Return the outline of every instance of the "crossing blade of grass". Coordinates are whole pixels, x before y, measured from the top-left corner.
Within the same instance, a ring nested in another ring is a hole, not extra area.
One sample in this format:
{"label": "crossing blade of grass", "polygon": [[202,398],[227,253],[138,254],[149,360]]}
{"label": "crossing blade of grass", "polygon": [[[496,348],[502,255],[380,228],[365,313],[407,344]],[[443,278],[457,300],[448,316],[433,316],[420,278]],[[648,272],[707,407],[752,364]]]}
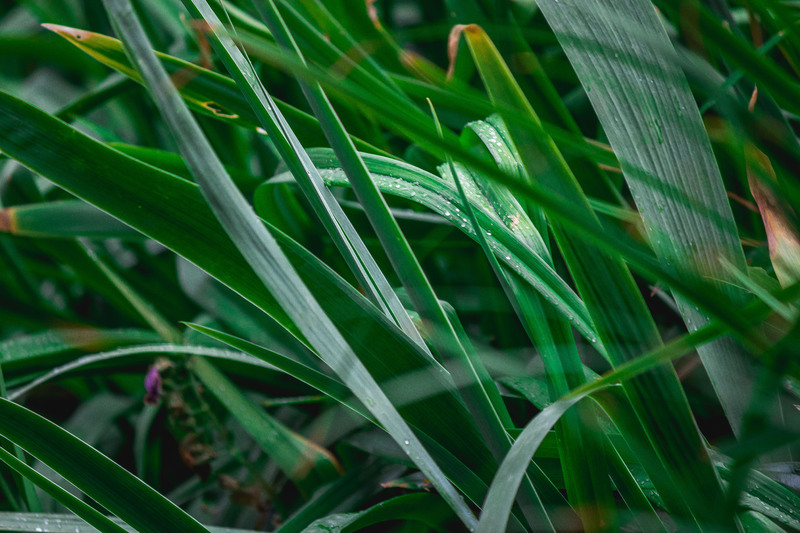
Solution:
{"label": "crossing blade of grass", "polygon": [[328,396],[352,408],[364,416],[368,416],[364,407],[352,402],[352,395],[347,388],[341,381],[323,374],[288,357],[269,350],[259,345],[220,331],[200,325],[188,323],[189,327],[246,353],[280,369]]}
{"label": "crossing blade of grass", "polygon": [[[409,455],[430,480],[465,525],[471,529],[475,523],[475,517],[452,485],[339,332],[298,275],[275,239],[261,222],[232,183],[157,59],[129,3],[124,0],[110,0],[106,3],[110,15],[129,53],[136,58],[141,73],[198,183],[216,215],[260,281],[267,287],[317,352],[370,410],[394,439]],[[246,76],[251,78],[255,75],[247,63]]]}
{"label": "crossing blade of grass", "polygon": [[[650,438],[650,444],[655,448],[673,476],[687,476],[682,493],[675,492],[676,479],[656,479],[656,486],[670,511],[691,523],[719,524],[731,528],[731,517],[722,513],[718,505],[723,497],[719,481],[707,458],[707,452],[673,367],[662,366],[627,382],[625,388],[635,411]],[[592,317],[613,365],[620,365],[660,345],[661,340],[650,313],[625,264],[619,257],[611,256],[590,244],[579,234],[555,221],[553,233],[579,291]],[[516,107],[530,120],[527,128],[508,123],[512,139],[521,156],[529,177],[549,187],[575,205],[587,219],[594,218],[595,224],[599,225],[575,179],[552,140],[544,131],[534,111],[525,99],[499,54],[482,30],[475,25],[464,28],[464,34],[485,85],[492,100],[504,103],[503,107]]]}
{"label": "crossing blade of grass", "polygon": [[[540,8],[559,39],[587,94],[622,165],[623,173],[642,218],[652,247],[666,269],[694,271],[697,276],[720,281],[719,289],[730,296],[732,305],[741,305],[745,299],[743,292],[724,282],[729,276],[719,259],[727,261],[741,271],[746,264],[722,179],[702,120],[661,21],[649,2],[637,0],[614,6],[593,0],[586,2],[542,2]],[[698,348],[699,354],[734,431],[738,435],[753,385],[753,367],[745,350],[731,339],[721,339]],[[675,300],[688,329],[697,328],[709,320],[708,316],[676,293]],[[706,207],[703,213],[687,204],[687,198]],[[641,171],[653,176],[654,180],[642,180],[637,177]]]}
{"label": "crossing blade of grass", "polygon": [[[447,356],[459,358],[452,372],[454,376],[460,376],[467,384],[462,393],[467,403],[472,409],[473,415],[483,418],[482,430],[485,439],[493,443],[489,447],[500,461],[510,448],[509,438],[503,426],[510,426],[511,419],[496,387],[481,360],[473,349],[468,352],[471,346],[457,337],[454,324],[443,315],[444,323],[435,327],[449,326],[452,330],[446,334],[453,337],[453,341],[445,339],[446,345],[455,344],[458,352],[451,348],[444,352]],[[555,530],[544,504],[545,499],[536,490],[533,483],[534,476],[526,476],[523,481],[523,491],[519,496],[519,502],[531,528],[539,530]],[[469,202],[458,178],[454,173],[453,179],[474,231],[477,235],[481,245],[494,261],[493,267],[497,267],[497,260],[489,250],[481,228],[477,224],[474,214],[469,207]],[[442,130],[434,109],[430,108],[440,134]],[[444,315],[444,309],[436,302],[437,310]],[[452,170],[452,162],[448,156],[447,162]],[[542,486],[550,481],[545,476]],[[431,297],[435,298],[431,290]],[[540,488],[541,494],[545,492]]]}
{"label": "crossing blade of grass", "polygon": [[[229,345],[264,361],[274,365],[351,409],[370,422],[380,425],[362,403],[355,398],[342,383],[335,379],[324,375],[252,343],[215,330],[194,324],[189,324],[189,326]],[[447,465],[446,471],[461,491],[477,504],[485,493],[487,487],[476,474],[470,471],[469,467],[425,434],[420,433],[425,445],[442,465]],[[408,388],[409,381],[403,376],[399,376],[396,383],[388,383],[388,387]],[[518,525],[516,515],[512,520]],[[426,395],[426,391],[420,391],[420,395]],[[411,376],[411,381],[416,381],[416,377]]]}
{"label": "crossing blade of grass", "polygon": [[[622,384],[666,362],[685,354],[695,346],[724,334],[726,329],[718,322],[713,321],[695,331],[624,364],[600,378],[583,385],[558,401],[547,406],[526,427],[524,431],[517,438],[511,452],[499,469],[489,493],[477,531],[492,531],[499,517],[503,515],[503,509],[513,503],[514,489],[509,486],[518,483],[516,467],[530,459],[547,436],[548,429],[575,403],[617,384]],[[790,526],[797,516],[797,496],[783,486],[755,471],[754,476],[758,481],[752,483],[748,488],[751,493],[744,499],[743,504],[770,515],[775,520]],[[622,416],[615,421],[621,429],[631,428],[633,433],[642,429],[631,417]],[[725,479],[730,460],[721,457],[718,453],[712,452],[711,457]],[[748,306],[748,311],[764,314],[763,306],[757,304]],[[607,413],[614,414],[613,403],[604,409]],[[486,516],[491,499],[491,514]],[[524,447],[534,448],[523,452]],[[543,414],[545,419],[537,421]],[[507,477],[513,473],[514,478]],[[683,525],[691,527],[688,522]]]}
{"label": "crossing blade of grass", "polygon": [[[320,85],[299,80],[304,94],[321,125],[352,187],[396,272],[422,319],[430,322],[433,346],[441,358],[463,366],[467,357],[430,284],[368,170]],[[270,1],[262,5],[256,2],[256,6],[280,45],[305,63],[303,55],[289,31],[274,1]],[[487,397],[481,396],[464,398],[476,417],[494,416],[486,406]],[[507,438],[498,424],[493,435],[483,435],[487,442],[499,442]],[[451,373],[455,374],[460,369],[450,368]]]}
{"label": "crossing blade of grass", "polygon": [[208,532],[203,526],[129,472],[61,428],[30,411],[7,400],[0,398],[0,431],[6,438],[58,472],[66,479],[90,497],[140,532],[157,532],[166,530],[192,532]]}
{"label": "crossing blade of grass", "polygon": [[[281,158],[295,177],[314,211],[368,297],[394,321],[423,351],[427,349],[416,328],[372,256],[340,206],[324,184],[317,170],[310,161],[304,148],[269,94],[259,80],[251,63],[227,34],[221,22],[206,0],[186,0],[186,6],[209,25],[208,38],[231,74],[262,127],[269,135]],[[327,136],[331,124],[324,124]]]}
{"label": "crossing blade of grass", "polygon": [[[572,317],[577,330],[591,342],[596,342],[597,335],[583,304],[574,292],[539,255],[518,239],[492,212],[485,199],[468,187],[467,195],[480,226],[486,231],[488,240],[497,257],[520,275],[566,316]],[[376,184],[382,192],[402,197],[421,204],[443,216],[457,228],[474,239],[478,238],[464,216],[465,209],[454,185],[430,173],[397,160],[363,154],[361,155]],[[316,167],[324,171],[323,177],[329,185],[350,186],[349,182],[339,162],[329,149],[315,149],[308,151]],[[256,210],[262,202],[259,197],[265,195],[271,183],[280,183],[285,177],[281,173],[255,191]]]}
{"label": "crossing blade of grass", "polygon": [[[77,196],[99,207],[191,261],[271,316],[289,332],[304,341],[302,334],[245,262],[204,201],[197,185],[130,158],[94,140],[39,110],[0,91],[0,149]],[[411,342],[357,291],[309,252],[275,229],[270,230],[327,313],[379,382],[398,376],[413,375],[420,377],[404,389],[392,390],[392,398],[403,409],[403,415],[487,482],[494,471],[493,461],[467,412],[453,393],[454,385],[449,375]],[[424,405],[412,401],[421,386],[426,388]],[[63,165],[65,158],[72,160],[72,165]]]}
{"label": "crossing blade of grass", "polygon": [[492,533],[496,531],[504,531],[509,517],[512,503],[527,466],[530,462],[538,447],[561,416],[571,407],[589,393],[554,403],[543,410],[531,421],[517,438],[509,453],[501,464],[484,503],[478,524],[475,533]]}
{"label": "crossing blade of grass", "polygon": [[333,456],[327,450],[291,430],[252,402],[227,378],[209,361],[203,358],[191,357],[187,363],[188,368],[194,373],[206,389],[210,391],[249,434],[275,463],[306,495],[310,495],[321,486],[337,478],[340,473],[341,467]]}

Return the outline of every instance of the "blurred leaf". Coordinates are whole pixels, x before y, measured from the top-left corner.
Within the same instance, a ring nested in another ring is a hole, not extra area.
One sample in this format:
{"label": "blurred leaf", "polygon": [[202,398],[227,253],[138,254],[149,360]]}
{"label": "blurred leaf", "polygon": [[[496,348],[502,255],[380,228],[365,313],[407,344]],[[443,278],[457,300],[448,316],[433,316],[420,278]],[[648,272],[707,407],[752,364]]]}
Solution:
{"label": "blurred leaf", "polygon": [[756,201],[766,230],[770,255],[775,273],[782,286],[787,287],[800,280],[800,236],[793,221],[794,213],[776,193],[775,186],[775,174],[769,159],[765,154],[754,147],[750,147],[746,150],[747,174],[751,192]]}
{"label": "blurred leaf", "polygon": [[[724,282],[728,274],[718,260],[722,257],[741,270],[744,266],[744,257],[720,173],[696,104],[662,24],[649,1],[637,0],[613,7],[598,1],[582,2],[580,6],[544,2],[540,7],[559,39],[585,90],[622,165],[624,176],[643,219],[650,243],[665,268],[682,277],[704,277]],[[752,387],[752,365],[744,349],[728,338],[699,347],[699,353],[732,427],[738,433]],[[676,302],[688,328],[693,329],[705,323],[710,316],[677,294]],[[744,294],[723,283],[718,286],[734,307],[745,302]]]}
{"label": "blurred leaf", "polygon": [[90,205],[78,200],[62,201],[9,207],[0,211],[0,231],[6,231],[12,234],[31,237],[63,238],[84,237],[100,239],[109,238],[141,238],[141,234],[131,228]]}

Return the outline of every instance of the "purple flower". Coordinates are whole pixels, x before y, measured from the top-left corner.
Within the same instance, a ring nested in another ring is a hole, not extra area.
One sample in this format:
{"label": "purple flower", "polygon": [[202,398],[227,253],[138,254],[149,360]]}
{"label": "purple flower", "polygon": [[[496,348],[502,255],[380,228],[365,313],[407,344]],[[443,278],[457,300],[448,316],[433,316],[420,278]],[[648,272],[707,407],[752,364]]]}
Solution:
{"label": "purple flower", "polygon": [[146,395],[144,399],[145,404],[149,405],[153,405],[157,404],[162,393],[162,379],[159,370],[159,364],[153,364],[149,369],[145,377],[144,383],[146,391]]}

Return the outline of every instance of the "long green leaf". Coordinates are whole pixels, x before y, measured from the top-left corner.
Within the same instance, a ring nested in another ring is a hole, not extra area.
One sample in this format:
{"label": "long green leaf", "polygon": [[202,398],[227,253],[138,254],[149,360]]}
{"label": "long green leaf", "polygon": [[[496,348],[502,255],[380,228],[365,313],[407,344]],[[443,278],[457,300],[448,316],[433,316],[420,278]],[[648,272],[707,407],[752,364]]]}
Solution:
{"label": "long green leaf", "polygon": [[43,374],[38,376],[24,386],[16,389],[9,395],[9,399],[16,401],[36,387],[44,383],[79,370],[94,367],[102,368],[103,364],[120,359],[129,359],[151,360],[153,355],[183,356],[194,355],[220,359],[258,366],[269,369],[274,369],[274,367],[265,363],[261,360],[242,353],[210,347],[181,344],[142,344],[142,345],[126,347],[79,357],[67,363],[55,367]]}
{"label": "long green leaf", "polygon": [[[66,532],[85,533],[95,533],[99,531],[106,533],[109,529],[98,530],[87,526],[85,522],[71,515],[52,513],[15,513],[1,512],[0,517],[0,531],[11,531],[21,533],[62,533]],[[212,533],[256,533],[252,530],[233,528],[209,526],[208,531]],[[112,522],[120,527],[120,531],[135,533],[134,530],[118,519],[110,518]]]}
{"label": "long green leaf", "polygon": [[[570,502],[580,515],[585,530],[592,531],[616,527],[613,498],[608,483],[602,431],[592,407],[579,406],[562,418],[556,426],[559,441],[562,469]],[[479,228],[472,209],[467,207],[471,222],[478,235],[480,243],[516,312],[542,357],[552,399],[564,396],[572,389],[586,382],[585,373],[568,320],[563,315],[554,318],[547,315],[550,310],[542,298],[527,287],[522,286],[513,272],[502,269],[488,245],[483,230]],[[462,179],[475,183],[493,207],[496,215],[522,241],[527,244],[552,266],[550,251],[539,231],[547,231],[540,209],[532,212],[538,223],[534,224],[518,202],[505,187],[465,170],[459,179],[457,170],[451,162],[450,169],[466,204],[466,195],[460,183]],[[472,124],[471,126],[499,166],[520,170],[521,165],[512,145],[506,143],[508,132],[499,120],[493,127],[488,124]]]}
{"label": "long green leaf", "polygon": [[[80,523],[84,522],[100,527],[104,532],[115,533],[122,533],[127,530],[96,509],[49,479],[23,461],[4,449],[0,448],[0,459],[23,476],[83,519],[84,520],[75,519]],[[32,521],[36,522],[39,516],[31,516],[31,514],[37,515],[39,513],[25,513],[25,517]],[[31,524],[32,528],[41,524]],[[37,531],[43,531],[40,527]]]}

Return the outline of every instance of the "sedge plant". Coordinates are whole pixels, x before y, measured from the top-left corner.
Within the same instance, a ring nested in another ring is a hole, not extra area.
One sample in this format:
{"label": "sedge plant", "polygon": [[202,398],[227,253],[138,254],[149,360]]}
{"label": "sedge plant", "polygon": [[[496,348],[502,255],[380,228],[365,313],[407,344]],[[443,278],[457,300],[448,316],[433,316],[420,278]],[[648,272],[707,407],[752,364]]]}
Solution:
{"label": "sedge plant", "polygon": [[0,4],[0,304],[0,531],[396,531],[794,531],[800,529],[798,421],[797,308],[800,250],[796,220],[800,51],[794,29],[800,13],[790,1],[523,0],[519,1],[153,0],[30,2]]}

